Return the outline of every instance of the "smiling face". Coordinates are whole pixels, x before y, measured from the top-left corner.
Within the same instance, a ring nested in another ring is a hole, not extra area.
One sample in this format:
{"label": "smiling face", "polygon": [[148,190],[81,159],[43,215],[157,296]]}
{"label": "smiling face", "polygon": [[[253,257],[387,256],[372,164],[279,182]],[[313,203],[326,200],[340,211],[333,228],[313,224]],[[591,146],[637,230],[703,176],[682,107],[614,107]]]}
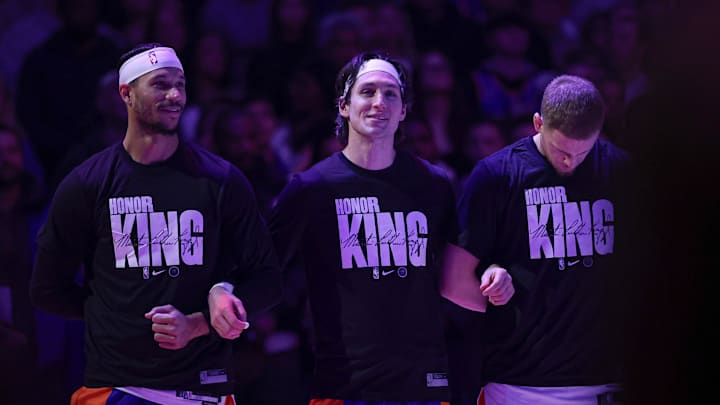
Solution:
{"label": "smiling face", "polygon": [[128,118],[135,121],[139,126],[158,133],[169,135],[175,135],[186,100],[185,77],[182,70],[175,68],[162,68],[150,72],[138,78],[133,85],[124,84],[120,86],[120,92],[128,107]]}
{"label": "smiling face", "polygon": [[341,116],[349,121],[349,137],[357,137],[372,138],[373,140],[386,139],[392,140],[400,122],[406,117],[406,107],[403,103],[399,84],[390,74],[380,71],[373,71],[361,75],[353,86],[349,103],[343,101],[339,107]]}

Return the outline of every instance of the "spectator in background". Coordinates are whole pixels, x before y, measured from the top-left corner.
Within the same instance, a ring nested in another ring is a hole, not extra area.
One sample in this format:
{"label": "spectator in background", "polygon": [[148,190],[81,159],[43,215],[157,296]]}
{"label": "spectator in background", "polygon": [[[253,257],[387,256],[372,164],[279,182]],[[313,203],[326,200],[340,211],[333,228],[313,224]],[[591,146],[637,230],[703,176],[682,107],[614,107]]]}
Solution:
{"label": "spectator in background", "polygon": [[314,69],[315,63],[309,61],[299,65],[292,74],[289,84],[290,109],[288,115],[283,124],[287,129],[284,136],[279,139],[276,149],[280,158],[291,173],[295,173],[307,169],[315,159],[315,150],[325,138],[332,137],[332,97],[328,96],[323,81],[322,73]]}
{"label": "spectator in background", "polygon": [[371,29],[368,48],[385,54],[400,61],[412,74],[412,64],[416,57],[416,46],[412,27],[409,16],[405,10],[397,3],[381,1],[376,3],[371,7],[370,25]]}
{"label": "spectator in background", "polygon": [[619,78],[609,74],[600,81],[597,86],[606,104],[606,118],[601,135],[603,137],[622,147],[626,147],[625,141],[622,136],[626,134],[625,125],[625,115],[627,106],[627,102],[625,96],[625,83]]}
{"label": "spectator in background", "polygon": [[481,67],[472,73],[477,97],[479,101],[481,114],[486,118],[498,120],[503,120],[521,116],[527,116],[537,109],[544,87],[552,78],[551,74],[540,69],[529,60],[528,55],[530,44],[530,27],[528,22],[518,14],[510,14],[499,17],[487,24],[485,37],[491,50],[491,56],[482,62]]}
{"label": "spectator in background", "polygon": [[43,390],[34,389],[40,376],[35,318],[35,311],[29,298],[29,283],[32,271],[33,240],[41,222],[46,201],[43,184],[25,169],[21,133],[19,129],[0,122],[0,263],[0,356],[0,398],[11,404],[33,401],[44,403],[54,400],[53,396],[58,394],[49,383]]}
{"label": "spectator in background", "polygon": [[110,2],[106,1],[99,3],[99,12],[103,20],[108,23],[113,37],[116,43],[119,44],[121,49],[128,48],[133,44],[147,42],[149,37],[149,31],[154,13],[157,6],[157,0],[122,0]]}
{"label": "spectator in background", "polygon": [[[302,359],[303,351],[310,348],[299,346],[306,341],[301,337],[306,333],[299,326],[300,319],[287,320],[288,314],[299,316],[303,314],[297,302],[286,300],[269,312],[261,314],[253,321],[253,329],[234,342],[234,363],[237,369],[238,379],[235,389],[235,398],[238,403],[277,405],[300,404],[307,401],[307,394],[304,365]],[[252,96],[220,113],[216,124],[215,141],[220,155],[241,168],[253,187],[261,214],[267,219],[273,204],[287,182],[287,172],[275,155],[270,143],[279,127],[272,106],[267,99],[261,96]],[[285,287],[296,291],[302,284]]]}
{"label": "spectator in background", "polygon": [[608,11],[607,10],[597,11],[587,17],[581,26],[580,31],[580,50],[596,55],[601,60],[605,60],[609,58],[610,46],[610,15]]}
{"label": "spectator in background", "polygon": [[214,137],[214,144],[216,145],[218,152],[221,156],[240,169],[252,171],[256,163],[261,160],[258,148],[257,133],[254,123],[242,104],[229,108],[219,116],[215,124]]}
{"label": "spectator in background", "polygon": [[526,119],[520,117],[515,119],[507,121],[508,135],[509,139],[508,140],[511,144],[526,137],[535,135],[537,132],[533,123]]}
{"label": "spectator in background", "polygon": [[468,133],[466,147],[465,145],[466,154],[474,163],[487,157],[506,146],[505,138],[501,128],[497,123],[490,121],[485,122],[479,122],[470,126]]}
{"label": "spectator in background", "polygon": [[480,121],[470,125],[468,130],[462,150],[463,162],[463,170],[461,174],[463,182],[477,162],[489,156],[507,145],[503,129],[498,123],[491,121]]}
{"label": "spectator in background", "polygon": [[456,194],[459,192],[458,181],[458,176],[454,168],[443,159],[433,138],[430,127],[426,121],[418,117],[402,123],[402,127],[404,138],[402,145],[417,156],[443,169],[443,170],[451,183]]}
{"label": "spectator in background", "polygon": [[487,49],[481,41],[473,41],[473,49],[468,49],[468,40],[482,38],[480,26],[472,20],[460,15],[454,2],[446,0],[409,0],[405,2],[413,30],[413,36],[419,52],[435,49],[440,49],[448,56],[457,70],[465,74],[477,68],[482,58],[488,55]]}
{"label": "spectator in background", "polygon": [[583,50],[569,53],[560,67],[563,73],[581,77],[590,81],[598,87],[608,74],[606,64],[603,63],[601,54],[589,51],[581,51]]}
{"label": "spectator in background", "polygon": [[[0,260],[4,263],[0,271],[0,296],[1,330],[0,377],[0,397],[11,403],[19,403],[33,398],[41,403],[54,404],[67,403],[81,376],[83,360],[82,341],[72,341],[82,330],[82,324],[64,320],[34,309],[30,302],[28,290],[36,244],[34,239],[45,216],[47,197],[45,183],[35,157],[21,129],[14,124],[0,122],[0,207]],[[32,383],[42,380],[44,390],[33,389]]]}
{"label": "spectator in background", "polygon": [[[247,51],[258,49],[267,45],[270,37],[271,6],[272,2],[268,0],[246,0],[242,1],[226,0],[208,0],[201,11],[200,18],[202,28],[206,30],[217,30],[227,38],[233,52]],[[243,24],[237,24],[240,20]]]}
{"label": "spectator in background", "polygon": [[187,70],[192,74],[193,80],[188,83],[188,93],[191,101],[187,105],[182,117],[179,130],[182,138],[186,140],[199,140],[199,124],[204,109],[210,105],[225,99],[236,99],[240,98],[241,89],[236,88],[231,80],[230,64],[231,56],[229,48],[225,39],[221,34],[215,31],[207,31],[199,35],[191,44],[189,53],[190,65]]}
{"label": "spectator in background", "polygon": [[60,162],[70,148],[84,139],[83,127],[89,123],[93,115],[96,85],[102,76],[115,65],[119,52],[111,40],[99,33],[96,0],[58,0],[58,10],[63,26],[29,54],[22,67],[17,93],[17,112],[20,124],[24,127],[42,165],[48,179],[52,177]]}
{"label": "spectator in background", "polygon": [[287,177],[288,169],[280,159],[278,155],[278,149],[276,145],[280,142],[280,138],[282,131],[274,106],[267,97],[260,95],[252,95],[247,98],[246,109],[251,119],[254,123],[258,138],[259,151],[266,165],[282,177]]}
{"label": "spectator in background", "polygon": [[24,0],[22,1],[6,1],[0,2],[0,57],[0,80],[5,79],[13,92],[15,91],[23,62],[31,51],[45,41],[60,27],[61,23],[55,9],[56,0]]}
{"label": "spectator in background", "polygon": [[316,21],[312,6],[308,0],[272,0],[270,19],[270,36],[268,46],[259,49],[253,56],[248,67],[247,94],[262,94],[268,97],[276,108],[279,117],[286,118],[292,106],[289,101],[288,88],[293,71],[297,66],[298,62],[303,60],[312,52],[315,45],[315,37]]}
{"label": "spectator in background", "polygon": [[519,0],[486,0],[482,2],[478,2],[471,0],[455,0],[459,11],[464,15],[468,15],[470,17],[474,16],[475,20],[482,26],[496,17],[505,14],[519,11]]}
{"label": "spectator in background", "polygon": [[190,28],[189,21],[186,20],[186,15],[184,9],[184,2],[181,0],[155,0],[155,7],[150,19],[148,29],[148,42],[156,42],[166,44],[176,50],[181,57],[185,57],[189,40]]}
{"label": "spectator in background", "polygon": [[248,81],[248,73],[249,65],[252,55],[257,51],[268,45],[270,40],[271,14],[272,0],[207,0],[198,12],[199,20],[199,28],[204,31],[213,30],[218,32],[226,39],[230,49],[231,58],[230,62],[231,82],[245,93],[250,85]]}
{"label": "spectator in background", "polygon": [[247,101],[245,101],[235,106],[229,108],[219,116],[215,125],[214,136],[214,143],[217,147],[218,154],[240,169],[248,179],[253,188],[260,212],[267,219],[273,202],[285,185],[286,181],[286,173],[274,158],[268,143],[262,140],[262,121],[258,116],[258,107]]}
{"label": "spectator in background", "polygon": [[53,190],[67,174],[78,165],[94,154],[112,145],[119,143],[124,137],[127,127],[127,113],[125,105],[117,92],[118,75],[115,69],[104,74],[97,85],[97,89],[94,100],[95,104],[94,116],[87,131],[86,137],[79,143],[73,146],[61,161],[51,181]]}
{"label": "spectator in background", "polygon": [[335,150],[337,146],[332,142],[333,90],[331,85],[332,79],[345,62],[353,55],[360,52],[367,45],[367,35],[358,17],[348,12],[334,12],[323,18],[318,29],[315,46],[310,54],[299,60],[291,63],[294,67],[290,73],[287,88],[287,101],[283,102],[288,108],[280,119],[287,130],[280,134],[275,147],[281,160],[291,173],[299,172],[311,166],[319,157],[325,155],[324,151]]}
{"label": "spectator in background", "polygon": [[[9,84],[0,75],[0,124],[10,128],[17,128],[18,131],[22,131],[17,120],[15,102],[15,98]],[[41,184],[45,184],[45,176],[43,168],[37,157],[33,146],[25,135],[20,137],[21,145],[23,156],[23,166],[25,171],[31,174],[32,177]]]}
{"label": "spectator in background", "polygon": [[421,116],[430,128],[433,141],[436,145],[440,158],[449,163],[457,160],[463,137],[469,123],[477,113],[477,104],[471,91],[466,91],[472,86],[468,77],[455,70],[446,54],[439,50],[430,50],[419,54],[414,79],[415,89],[418,96],[413,109],[413,114]]}
{"label": "spectator in background", "polygon": [[538,36],[537,40],[542,43],[541,47],[536,43],[536,50],[543,54],[536,53],[529,56],[538,67],[547,70],[556,70],[563,62],[567,54],[577,49],[579,41],[579,31],[574,21],[570,17],[571,6],[572,0],[529,0],[527,10],[528,20]]}
{"label": "spectator in background", "polygon": [[218,154],[218,149],[214,137],[217,121],[221,115],[225,113],[225,111],[237,103],[234,99],[222,99],[221,100],[215,101],[203,107],[200,112],[200,116],[197,123],[196,136],[194,142],[203,147],[216,154]]}
{"label": "spectator in background", "polygon": [[627,1],[622,1],[610,10],[609,49],[609,59],[611,68],[623,82],[625,90],[625,102],[628,103],[633,99],[648,90],[648,78],[645,72],[647,41],[646,32],[641,28],[639,10],[634,3]]}
{"label": "spectator in background", "polygon": [[331,100],[333,95],[332,86],[325,83],[332,83],[333,78],[348,60],[368,47],[369,34],[363,25],[362,21],[355,13],[347,12],[336,12],[326,15],[320,22],[316,39],[316,47],[315,52],[317,56],[312,62],[322,77],[322,85]]}

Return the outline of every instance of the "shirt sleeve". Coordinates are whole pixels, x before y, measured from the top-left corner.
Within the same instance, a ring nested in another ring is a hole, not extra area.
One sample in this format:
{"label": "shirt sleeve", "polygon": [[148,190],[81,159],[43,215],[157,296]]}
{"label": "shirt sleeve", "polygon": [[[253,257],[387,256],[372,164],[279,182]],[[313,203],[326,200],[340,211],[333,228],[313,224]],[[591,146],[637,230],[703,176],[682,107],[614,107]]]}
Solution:
{"label": "shirt sleeve", "polygon": [[34,305],[46,312],[69,318],[82,318],[84,301],[89,294],[89,289],[77,282],[79,271],[84,260],[89,258],[94,234],[92,226],[93,220],[93,208],[87,197],[87,191],[76,171],[72,172],[59,185],[53,198],[47,219],[39,231],[37,239],[38,245],[31,281],[30,292]]}
{"label": "shirt sleeve", "polygon": [[480,260],[480,266],[490,264],[489,260],[492,260],[497,233],[499,213],[505,208],[498,202],[502,201],[502,179],[498,172],[484,161],[480,161],[474,169],[468,179],[460,199],[458,207],[459,235],[459,245]]}
{"label": "shirt sleeve", "polygon": [[282,268],[286,270],[299,259],[300,248],[306,224],[305,217],[299,210],[304,206],[308,206],[302,199],[303,191],[303,183],[299,176],[295,175],[278,197],[277,201],[271,212],[270,219],[270,229],[274,244],[279,255]]}
{"label": "shirt sleeve", "polygon": [[278,261],[267,226],[261,215],[251,187],[246,178],[236,168],[231,168],[226,182],[223,187],[221,200],[222,208],[222,236],[232,257],[232,266],[228,273],[227,281],[234,285],[234,294],[241,299],[249,316],[266,310],[279,303],[282,296],[282,277]]}
{"label": "shirt sleeve", "polygon": [[459,228],[459,223],[457,209],[457,203],[452,185],[449,180],[445,177],[442,183],[445,189],[443,192],[447,197],[445,201],[446,206],[444,207],[444,212],[446,212],[446,216],[442,223],[445,225],[444,233],[445,241],[456,245],[458,244]]}

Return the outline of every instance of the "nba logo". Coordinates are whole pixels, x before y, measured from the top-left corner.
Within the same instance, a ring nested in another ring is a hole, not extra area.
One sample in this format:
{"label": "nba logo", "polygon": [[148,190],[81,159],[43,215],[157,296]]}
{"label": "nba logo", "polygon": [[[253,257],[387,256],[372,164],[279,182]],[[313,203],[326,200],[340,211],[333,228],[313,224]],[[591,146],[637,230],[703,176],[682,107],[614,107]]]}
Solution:
{"label": "nba logo", "polygon": [[151,65],[158,63],[158,59],[156,53],[153,51],[152,51],[148,53],[148,57]]}

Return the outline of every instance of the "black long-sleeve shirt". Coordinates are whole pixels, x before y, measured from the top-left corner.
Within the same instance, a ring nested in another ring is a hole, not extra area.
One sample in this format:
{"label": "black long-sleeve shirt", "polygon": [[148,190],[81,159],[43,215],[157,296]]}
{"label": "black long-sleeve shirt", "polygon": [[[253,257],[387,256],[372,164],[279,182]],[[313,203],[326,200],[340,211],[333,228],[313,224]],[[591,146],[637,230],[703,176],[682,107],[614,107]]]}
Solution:
{"label": "black long-sleeve shirt", "polygon": [[[224,279],[233,283],[250,316],[279,302],[281,295],[281,274],[269,234],[260,215],[250,186],[240,171],[225,161],[194,145],[181,143],[177,151],[165,162],[149,165],[135,163],[119,143],[98,153],[72,171],[58,187],[48,218],[38,236],[39,249],[31,285],[31,295],[36,305],[45,311],[68,317],[83,318],[86,323],[86,348],[87,358],[85,384],[90,387],[113,386],[138,386],[160,389],[185,389],[224,393],[231,392],[230,342],[212,334],[194,339],[182,350],[161,349],[153,339],[150,321],[143,315],[155,306],[170,304],[185,314],[206,311],[208,290],[215,283]],[[81,265],[84,271],[84,287],[74,283]]]}

